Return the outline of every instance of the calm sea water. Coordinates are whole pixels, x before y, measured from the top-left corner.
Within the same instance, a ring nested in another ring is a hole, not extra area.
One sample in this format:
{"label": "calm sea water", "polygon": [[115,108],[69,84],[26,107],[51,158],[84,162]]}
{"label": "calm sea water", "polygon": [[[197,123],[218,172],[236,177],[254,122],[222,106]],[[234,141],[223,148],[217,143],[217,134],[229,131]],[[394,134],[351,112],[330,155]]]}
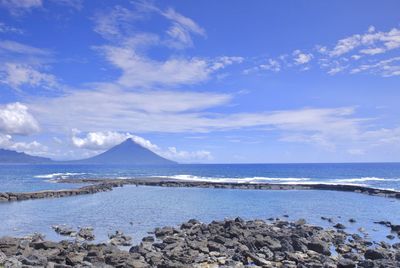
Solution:
{"label": "calm sea water", "polygon": [[[369,196],[360,194],[329,191],[274,191],[145,187],[126,186],[109,192],[56,199],[33,200],[0,204],[0,236],[7,235],[22,236],[37,232],[44,233],[50,239],[63,239],[52,232],[51,225],[58,224],[67,224],[72,227],[85,226],[94,226],[98,241],[105,241],[108,233],[119,229],[128,234],[133,235],[136,241],[156,227],[168,225],[175,225],[194,217],[206,222],[227,217],[241,216],[246,219],[277,217],[288,214],[290,219],[305,218],[308,222],[329,227],[330,223],[320,220],[320,216],[331,217],[337,222],[341,222],[348,226],[348,231],[357,232],[358,227],[365,227],[373,240],[385,240],[389,230],[385,227],[373,223],[373,221],[388,220],[400,225],[400,200]],[[400,189],[400,164],[379,164],[303,164],[207,165],[183,165],[167,167],[145,167],[58,165],[0,165],[0,192],[11,191],[28,191],[79,187],[82,185],[53,183],[59,178],[121,178],[159,176],[166,176],[178,179],[288,183],[315,183],[360,184],[380,188]],[[348,218],[354,218],[358,221],[354,225],[348,222]]]}

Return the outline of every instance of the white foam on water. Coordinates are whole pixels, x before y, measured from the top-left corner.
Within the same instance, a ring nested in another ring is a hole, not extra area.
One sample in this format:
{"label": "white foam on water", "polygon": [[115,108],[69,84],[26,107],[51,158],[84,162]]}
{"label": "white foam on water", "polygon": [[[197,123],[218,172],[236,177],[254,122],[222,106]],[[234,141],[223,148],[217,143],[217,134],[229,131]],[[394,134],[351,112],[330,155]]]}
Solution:
{"label": "white foam on water", "polygon": [[365,184],[355,183],[345,183],[347,182],[339,183],[323,181],[310,181],[306,182],[283,182],[279,184],[292,185],[334,185],[339,186],[341,185],[356,186],[368,187],[370,185]]}
{"label": "white foam on water", "polygon": [[311,179],[309,178],[285,178],[263,177],[249,177],[235,178],[213,177],[206,177],[190,175],[182,174],[184,175],[163,176],[159,176],[157,177],[165,178],[169,178],[177,180],[192,181],[212,182],[227,183],[258,183],[279,182],[291,182],[308,181]]}
{"label": "white foam on water", "polygon": [[157,176],[163,178],[169,178],[177,180],[190,181],[212,182],[223,183],[270,183],[290,185],[296,185],[300,184],[307,185],[314,185],[318,184],[327,185],[339,185],[360,186],[367,187],[371,185],[362,182],[377,181],[400,181],[399,179],[388,179],[376,177],[366,177],[356,178],[340,179],[324,180],[308,178],[288,178],[266,177],[244,177],[240,178],[216,177],[208,177],[191,175],[185,174],[180,175],[166,176]]}
{"label": "white foam on water", "polygon": [[86,173],[73,173],[67,172],[65,173],[54,173],[39,175],[34,176],[34,178],[50,179],[61,178],[67,178],[67,177],[83,175],[88,174]]}
{"label": "white foam on water", "polygon": [[375,181],[394,181],[391,179],[387,179],[376,177],[362,177],[360,178],[356,178],[342,179],[338,179],[334,180],[335,182],[344,183],[360,182]]}

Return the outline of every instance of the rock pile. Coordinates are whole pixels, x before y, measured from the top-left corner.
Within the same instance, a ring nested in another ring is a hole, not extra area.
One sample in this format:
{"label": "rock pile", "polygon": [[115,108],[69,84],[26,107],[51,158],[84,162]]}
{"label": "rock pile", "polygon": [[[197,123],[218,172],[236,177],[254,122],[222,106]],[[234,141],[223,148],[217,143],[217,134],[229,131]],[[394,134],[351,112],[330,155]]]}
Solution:
{"label": "rock pile", "polygon": [[[320,227],[307,225],[303,219],[296,222],[276,221],[270,223],[260,220],[245,221],[239,218],[233,220],[215,221],[205,224],[193,219],[183,223],[179,228],[171,227],[156,228],[154,232],[155,237],[151,236],[143,238],[141,243],[130,248],[129,253],[112,244],[92,244],[69,241],[54,242],[46,241],[40,236],[22,239],[5,237],[0,239],[0,266],[11,267],[280,267],[284,268],[315,267],[327,268],[342,267],[400,267],[400,243],[390,244],[384,242],[378,243],[373,243],[356,234],[349,234],[341,229],[324,229]],[[109,238],[119,240],[123,235],[120,231]]]}

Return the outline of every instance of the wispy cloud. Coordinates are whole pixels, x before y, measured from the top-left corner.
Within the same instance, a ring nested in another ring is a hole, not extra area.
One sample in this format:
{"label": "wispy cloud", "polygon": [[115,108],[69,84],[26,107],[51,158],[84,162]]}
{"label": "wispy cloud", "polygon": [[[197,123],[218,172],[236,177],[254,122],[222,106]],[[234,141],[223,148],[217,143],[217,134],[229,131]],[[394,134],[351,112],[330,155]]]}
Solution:
{"label": "wispy cloud", "polygon": [[[95,47],[105,58],[110,63],[122,71],[122,75],[118,78],[117,83],[126,87],[141,88],[160,86],[174,86],[194,84],[202,82],[210,78],[210,75],[232,64],[242,62],[244,58],[222,56],[211,59],[196,57],[172,56],[166,59],[161,60],[152,58],[147,55],[146,51],[155,46],[160,46],[178,48],[184,48],[193,45],[192,34],[206,36],[205,30],[191,19],[179,13],[171,8],[162,10],[155,6],[148,3],[143,3],[134,5],[129,9],[119,6],[115,6],[112,11],[106,14],[100,13],[94,17],[95,26],[94,30],[110,42],[109,43]],[[166,29],[167,37],[156,33],[138,31],[135,27],[134,22],[139,20],[148,19],[149,16],[154,14],[166,18],[171,25]]]}
{"label": "wispy cloud", "polygon": [[[253,67],[246,69],[244,73],[250,73],[254,71],[269,71],[276,72],[285,69],[301,68],[298,70],[308,70],[311,65],[321,69],[330,75],[335,75],[341,73],[348,73],[353,74],[365,72],[386,77],[400,75],[399,71],[400,65],[395,54],[389,54],[400,49],[400,29],[394,28],[387,31],[378,31],[371,25],[366,32],[361,34],[355,34],[341,39],[331,46],[325,46],[317,45],[311,49],[297,49],[290,54],[284,54],[274,57],[265,59],[263,63],[258,63]],[[304,68],[307,63],[309,65]]]}
{"label": "wispy cloud", "polygon": [[43,0],[0,0],[0,7],[2,7],[8,9],[10,13],[14,15],[18,15],[22,13],[30,10],[34,8],[37,8],[42,7],[43,2],[41,1]]}
{"label": "wispy cloud", "polygon": [[51,57],[52,53],[47,50],[23,44],[18,42],[8,40],[0,41],[0,59],[4,61],[0,68],[0,84],[6,85],[13,89],[18,90],[25,86],[36,88],[57,89],[60,87],[58,80],[55,76],[47,72],[47,66],[46,61]]}
{"label": "wispy cloud", "polygon": [[57,78],[53,75],[39,71],[32,66],[31,65],[15,63],[5,63],[0,69],[0,83],[5,84],[14,89],[18,89],[22,86],[39,87],[49,89],[55,89],[59,87],[57,80]]}
{"label": "wispy cloud", "polygon": [[23,34],[24,31],[22,29],[8,25],[2,22],[0,22],[0,33],[10,33],[19,34]]}

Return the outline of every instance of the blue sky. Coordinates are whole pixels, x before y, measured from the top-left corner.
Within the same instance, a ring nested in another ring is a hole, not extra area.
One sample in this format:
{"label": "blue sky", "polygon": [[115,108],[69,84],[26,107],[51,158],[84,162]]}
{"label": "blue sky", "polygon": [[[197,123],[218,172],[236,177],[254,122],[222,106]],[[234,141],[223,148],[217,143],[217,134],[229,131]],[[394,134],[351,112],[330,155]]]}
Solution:
{"label": "blue sky", "polygon": [[0,147],[58,159],[75,159],[97,154],[129,137],[146,147],[166,157],[182,162],[219,163],[400,161],[400,1],[374,1],[121,1],[45,0],[0,0]]}

